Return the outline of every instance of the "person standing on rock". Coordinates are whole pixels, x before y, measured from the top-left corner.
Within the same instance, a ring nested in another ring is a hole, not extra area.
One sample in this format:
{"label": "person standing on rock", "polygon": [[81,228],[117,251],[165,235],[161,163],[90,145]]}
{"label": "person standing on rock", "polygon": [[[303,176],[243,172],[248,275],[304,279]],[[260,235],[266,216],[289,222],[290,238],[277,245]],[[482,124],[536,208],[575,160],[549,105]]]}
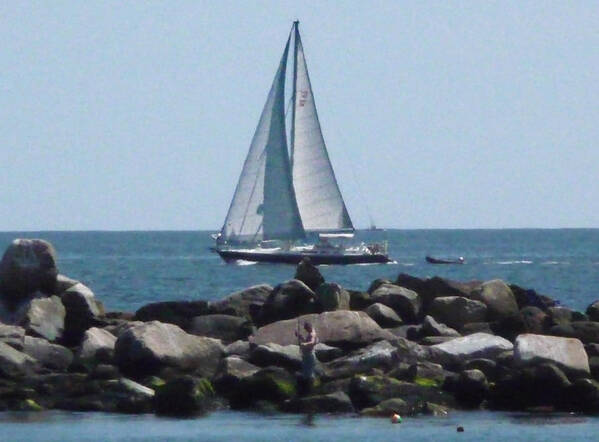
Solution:
{"label": "person standing on rock", "polygon": [[303,336],[299,329],[299,322],[298,325],[298,329],[296,333],[302,356],[302,371],[301,375],[305,389],[309,391],[313,383],[315,375],[316,360],[315,347],[318,342],[318,338],[315,330],[310,322],[305,322],[304,328],[308,335]]}

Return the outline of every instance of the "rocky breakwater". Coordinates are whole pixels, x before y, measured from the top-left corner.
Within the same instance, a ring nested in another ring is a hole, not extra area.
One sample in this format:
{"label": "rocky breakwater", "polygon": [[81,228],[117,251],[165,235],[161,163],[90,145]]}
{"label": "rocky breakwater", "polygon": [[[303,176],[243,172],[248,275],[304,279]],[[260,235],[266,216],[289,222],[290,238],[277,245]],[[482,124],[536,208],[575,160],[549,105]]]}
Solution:
{"label": "rocky breakwater", "polygon": [[[259,284],[213,302],[200,301],[160,302],[145,305],[136,312],[107,312],[88,287],[57,272],[55,248],[42,240],[14,240],[0,261],[0,410],[68,409],[189,416],[217,408],[278,410],[284,412],[338,412],[387,417],[392,413],[445,415],[455,408],[465,409],[558,410],[599,413],[599,304],[592,304],[585,314],[559,306],[550,298],[500,280],[459,282],[438,278],[422,279],[407,275],[373,281],[365,293],[325,281],[318,269],[305,260],[297,268],[295,277],[274,287]],[[298,389],[302,360],[295,331],[307,321],[312,323],[321,341],[316,347],[316,378],[309,389]]]}

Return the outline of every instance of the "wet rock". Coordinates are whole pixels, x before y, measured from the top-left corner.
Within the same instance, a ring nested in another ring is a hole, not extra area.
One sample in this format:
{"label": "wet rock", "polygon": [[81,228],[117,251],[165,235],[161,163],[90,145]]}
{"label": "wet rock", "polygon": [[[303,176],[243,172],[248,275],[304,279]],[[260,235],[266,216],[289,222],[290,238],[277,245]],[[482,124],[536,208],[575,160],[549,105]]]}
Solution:
{"label": "wet rock", "polygon": [[403,321],[392,308],[380,303],[374,303],[368,307],[365,311],[373,320],[383,328],[396,327],[402,325]]}
{"label": "wet rock", "polygon": [[503,351],[513,349],[513,344],[505,339],[500,337],[483,333],[477,333],[463,337],[460,337],[441,344],[435,345],[430,348],[431,352],[431,361],[439,363],[444,366],[455,364],[461,364],[470,359],[483,358],[492,359]]}
{"label": "wet rock", "polygon": [[298,345],[290,345],[282,346],[274,343],[270,343],[256,346],[251,353],[249,361],[253,364],[262,367],[271,366],[271,365],[285,368],[292,371],[299,370],[301,367],[302,358],[299,347]]}
{"label": "wet rock", "polygon": [[58,272],[55,248],[48,242],[40,239],[14,239],[6,250],[0,262],[0,299],[10,306],[15,306],[37,291],[49,294],[53,293]]}
{"label": "wet rock", "polygon": [[205,378],[200,379],[189,376],[181,376],[168,382],[157,390],[154,399],[154,405],[157,414],[173,416],[192,416],[205,412],[214,396],[215,392],[210,382]]}
{"label": "wet rock", "polygon": [[441,386],[449,373],[439,364],[432,363],[432,362],[423,361],[410,365],[406,374],[409,378],[405,379],[411,381],[417,384],[423,385],[423,384],[431,386]]}
{"label": "wet rock", "polygon": [[323,283],[318,288],[315,293],[317,301],[320,305],[323,311],[345,310],[350,310],[350,294],[338,284],[334,283]]}
{"label": "wet rock", "polygon": [[422,301],[416,292],[393,284],[382,284],[370,295],[373,302],[383,304],[395,310],[404,321],[412,323],[416,322],[419,318],[421,313]]}
{"label": "wet rock", "polygon": [[295,413],[347,413],[355,411],[348,395],[341,391],[332,393],[328,394],[294,398],[284,402],[282,406],[283,411]]}
{"label": "wet rock", "polygon": [[67,348],[57,344],[51,343],[44,339],[29,336],[25,336],[23,352],[31,357],[47,368],[57,371],[66,371],[73,361],[73,352]]}
{"label": "wet rock", "polygon": [[456,381],[455,388],[456,386],[455,393],[456,398],[461,404],[471,408],[478,407],[485,398],[487,394],[489,387],[487,380],[483,372],[477,369],[473,369],[471,370],[465,370],[461,372]]}
{"label": "wet rock", "polygon": [[392,399],[383,400],[375,406],[362,409],[360,413],[362,416],[377,417],[385,417],[387,418],[394,413],[404,416],[413,414],[413,408],[401,398],[390,398]]}
{"label": "wet rock", "polygon": [[590,372],[587,355],[582,344],[578,339],[574,339],[530,334],[522,334],[515,340],[514,357],[515,363],[519,366],[524,366],[533,365],[545,362],[553,363],[565,372],[574,376],[581,376],[588,375]]}
{"label": "wet rock", "polygon": [[220,361],[224,348],[220,342],[211,338],[201,337],[188,334],[175,325],[152,321],[129,329],[118,338],[115,345],[115,358],[121,371],[135,378],[158,373],[162,368],[171,367],[184,371],[193,371],[203,376],[210,376],[214,375]]}
{"label": "wet rock", "polygon": [[225,343],[231,343],[240,339],[246,339],[255,329],[250,321],[242,317],[218,314],[206,315],[193,318],[187,332],[199,336],[204,336],[219,339]]}
{"label": "wet rock", "polygon": [[487,315],[490,321],[500,320],[504,318],[518,313],[519,309],[515,298],[509,286],[504,282],[500,280],[493,280],[484,283],[477,289],[472,291],[471,295],[471,299],[483,302],[487,307]]}
{"label": "wet rock", "polygon": [[316,266],[313,265],[309,257],[304,257],[297,266],[295,274],[294,279],[301,281],[314,291],[322,284],[326,281]]}
{"label": "wet rock", "polygon": [[30,375],[38,369],[38,362],[33,358],[25,353],[21,352],[6,344],[0,342],[0,377],[13,378],[17,378]]}
{"label": "wet rock", "polygon": [[298,280],[290,280],[275,287],[264,303],[256,322],[258,325],[262,325],[287,319],[294,318],[300,315],[316,312],[319,308],[316,302],[316,295],[307,285]]}
{"label": "wet rock", "polygon": [[231,315],[245,318],[249,320],[255,321],[263,305],[273,289],[270,285],[264,284],[253,286],[243,290],[233,293],[221,300],[209,303],[209,309],[211,313]]}
{"label": "wet rock", "polygon": [[444,324],[439,323],[431,316],[427,315],[424,319],[421,331],[422,336],[436,336],[455,337],[462,336],[454,329],[449,327]]}
{"label": "wet rock", "polygon": [[61,294],[61,300],[66,310],[65,321],[65,327],[63,335],[63,341],[69,345],[75,345],[79,344],[85,331],[96,324],[97,319],[104,314],[104,308],[101,302],[95,299],[93,292],[84,284],[78,283]]}
{"label": "wet rock", "polygon": [[295,377],[281,367],[268,367],[262,369],[250,376],[241,379],[236,389],[229,392],[228,397],[232,409],[239,409],[248,408],[257,403],[263,401],[272,402],[277,404],[293,397],[296,395]]}
{"label": "wet rock", "polygon": [[478,322],[485,322],[487,314],[487,308],[485,304],[479,301],[472,300],[462,297],[454,296],[442,297],[435,298],[432,302],[428,313],[436,320],[458,330],[460,329],[463,324]]}
{"label": "wet rock", "polygon": [[307,321],[311,322],[318,335],[320,342],[343,348],[354,348],[367,345],[374,341],[387,338],[394,339],[393,335],[384,330],[365,313],[360,312],[340,310],[318,314],[305,315],[295,319],[280,321],[259,328],[254,335],[250,337],[250,341],[258,345],[272,342],[281,345],[297,344],[296,330]]}
{"label": "wet rock", "polygon": [[151,303],[142,307],[135,312],[134,320],[146,322],[153,321],[159,321],[164,323],[168,323],[176,325],[185,330],[188,328],[193,318],[210,313],[209,312],[208,302],[201,300],[197,301],[174,301]]}
{"label": "wet rock", "polygon": [[2,342],[9,345],[17,350],[22,351],[24,344],[25,329],[19,326],[9,325],[4,324],[0,323],[0,342]]}
{"label": "wet rock", "polygon": [[588,413],[597,413],[599,410],[599,383],[591,379],[581,378],[573,382],[569,387],[565,388],[561,397],[563,402],[562,401],[561,408],[572,411],[582,411]]}
{"label": "wet rock", "polygon": [[25,329],[28,334],[43,338],[49,341],[55,341],[60,340],[64,332],[66,311],[58,295],[49,297],[33,299],[30,303],[20,323]]}
{"label": "wet rock", "polygon": [[109,332],[103,329],[92,327],[85,332],[78,354],[78,357],[82,360],[87,361],[91,361],[99,359],[102,360],[102,356],[110,356],[107,360],[103,360],[103,362],[110,362],[114,354],[114,350],[117,338]]}

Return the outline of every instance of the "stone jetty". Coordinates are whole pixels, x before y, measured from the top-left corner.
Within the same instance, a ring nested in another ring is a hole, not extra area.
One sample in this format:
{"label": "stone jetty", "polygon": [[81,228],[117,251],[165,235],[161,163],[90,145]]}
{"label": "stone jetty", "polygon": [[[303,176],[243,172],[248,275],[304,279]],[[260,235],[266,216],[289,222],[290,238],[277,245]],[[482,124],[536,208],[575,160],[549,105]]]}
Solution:
{"label": "stone jetty", "polygon": [[[261,410],[300,413],[351,413],[374,416],[429,414],[443,416],[455,409],[548,410],[599,413],[599,301],[590,305],[585,313],[568,309],[547,296],[500,280],[456,282],[437,277],[424,279],[400,273],[395,280],[375,279],[364,293],[326,280],[307,259],[298,265],[293,278],[276,286],[256,285],[216,301],[175,301],[151,303],[134,312],[108,312],[89,287],[58,272],[55,247],[43,240],[15,239],[0,260],[0,410],[36,410],[53,409],[191,416],[223,408]],[[308,320],[318,332],[316,379],[308,389],[300,380],[301,356],[294,331]]]}

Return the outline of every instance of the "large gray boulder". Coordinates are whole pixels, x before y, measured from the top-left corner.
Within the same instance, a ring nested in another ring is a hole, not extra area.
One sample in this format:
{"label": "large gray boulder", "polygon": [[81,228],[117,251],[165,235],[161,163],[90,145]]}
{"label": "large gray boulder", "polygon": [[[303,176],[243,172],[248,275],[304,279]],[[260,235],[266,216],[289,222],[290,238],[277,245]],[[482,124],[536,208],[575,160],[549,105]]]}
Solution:
{"label": "large gray boulder", "polygon": [[517,365],[522,366],[536,365],[548,362],[554,364],[568,374],[576,376],[588,376],[590,372],[588,356],[581,341],[577,339],[530,334],[523,334],[516,338],[514,350],[514,360]]}
{"label": "large gray boulder", "polygon": [[15,239],[6,250],[0,262],[0,291],[1,299],[9,305],[16,305],[37,291],[41,291],[45,293],[50,294],[54,292],[58,272],[55,248],[48,242],[40,239]]}
{"label": "large gray boulder", "polygon": [[257,366],[264,367],[272,365],[286,368],[292,371],[301,369],[302,356],[298,345],[289,345],[283,346],[273,343],[257,345],[251,353],[249,362]]}
{"label": "large gray boulder", "polygon": [[481,358],[492,359],[504,351],[513,349],[513,344],[509,341],[501,337],[483,333],[477,333],[462,337],[459,337],[443,343],[431,346],[431,360],[442,365],[463,364],[466,360]]}
{"label": "large gray boulder", "polygon": [[221,314],[212,314],[210,315],[198,316],[192,319],[187,332],[199,336],[203,336],[210,337],[222,340],[226,345],[240,339],[246,339],[254,330],[253,325],[246,318]]}
{"label": "large gray boulder", "polygon": [[256,319],[257,325],[262,325],[286,319],[294,318],[303,314],[315,313],[319,308],[314,291],[301,281],[293,279],[276,286],[269,295]]}
{"label": "large gray boulder", "polygon": [[88,361],[92,361],[97,359],[101,354],[101,358],[107,355],[113,355],[117,338],[113,334],[106,330],[94,327],[92,327],[85,332],[81,345],[78,352],[78,356],[81,360]]}
{"label": "large gray boulder", "polygon": [[403,324],[402,320],[393,309],[383,304],[379,303],[375,303],[368,307],[365,311],[374,321],[382,327],[387,328],[397,327]]}
{"label": "large gray boulder", "polygon": [[422,300],[416,292],[393,284],[386,284],[384,283],[371,293],[371,301],[383,304],[395,310],[404,321],[413,323],[419,319],[422,305]]}
{"label": "large gray boulder", "polygon": [[458,330],[465,324],[477,322],[485,322],[487,314],[487,308],[485,304],[479,301],[469,299],[459,296],[451,296],[447,297],[439,297],[434,299],[431,304],[428,314],[438,321]]}
{"label": "large gray boulder", "polygon": [[231,294],[221,300],[209,303],[209,309],[211,313],[232,315],[245,318],[249,320],[254,320],[259,313],[264,303],[273,289],[270,285],[264,284],[260,284]]}
{"label": "large gray boulder", "polygon": [[52,297],[32,299],[19,324],[25,328],[27,334],[40,337],[52,342],[61,339],[64,331],[65,323],[66,310],[58,296],[50,296]]}
{"label": "large gray boulder", "polygon": [[358,347],[367,345],[372,342],[383,339],[394,339],[393,335],[379,326],[364,312],[340,310],[341,311],[326,312],[319,314],[311,314],[302,316],[296,319],[285,320],[272,323],[258,329],[254,335],[250,337],[250,341],[258,345],[272,343],[283,345],[297,344],[296,332],[298,327],[302,328],[305,322],[311,322],[321,342],[329,345],[343,347]]}
{"label": "large gray boulder", "polygon": [[104,308],[101,302],[96,299],[93,292],[88,287],[81,283],[79,283],[71,287],[61,294],[61,299],[66,311],[65,321],[64,340],[68,345],[75,345],[79,344],[85,331],[96,324],[96,320],[104,314]]}
{"label": "large gray boulder", "polygon": [[317,301],[324,311],[345,310],[350,310],[350,294],[338,284],[334,283],[322,283],[318,288],[315,293]]}
{"label": "large gray boulder", "polygon": [[471,298],[482,302],[487,306],[488,319],[491,321],[499,320],[517,314],[519,311],[515,296],[509,286],[504,282],[498,279],[483,283],[479,288],[472,291]]}
{"label": "large gray boulder", "polygon": [[7,344],[0,342],[0,377],[14,378],[18,378],[30,375],[39,368],[39,364],[35,359],[28,355],[15,349]]}
{"label": "large gray boulder", "polygon": [[200,337],[188,334],[176,325],[151,321],[132,328],[122,334],[115,343],[115,359],[122,372],[134,377],[159,373],[163,368],[170,367],[182,371],[195,371],[204,376],[211,377],[215,373],[223,353],[224,348],[220,342],[212,338]]}
{"label": "large gray boulder", "polygon": [[29,336],[25,336],[23,352],[36,360],[44,366],[55,371],[66,371],[71,364],[74,357],[72,351],[67,348],[57,344],[51,343],[44,339]]}

